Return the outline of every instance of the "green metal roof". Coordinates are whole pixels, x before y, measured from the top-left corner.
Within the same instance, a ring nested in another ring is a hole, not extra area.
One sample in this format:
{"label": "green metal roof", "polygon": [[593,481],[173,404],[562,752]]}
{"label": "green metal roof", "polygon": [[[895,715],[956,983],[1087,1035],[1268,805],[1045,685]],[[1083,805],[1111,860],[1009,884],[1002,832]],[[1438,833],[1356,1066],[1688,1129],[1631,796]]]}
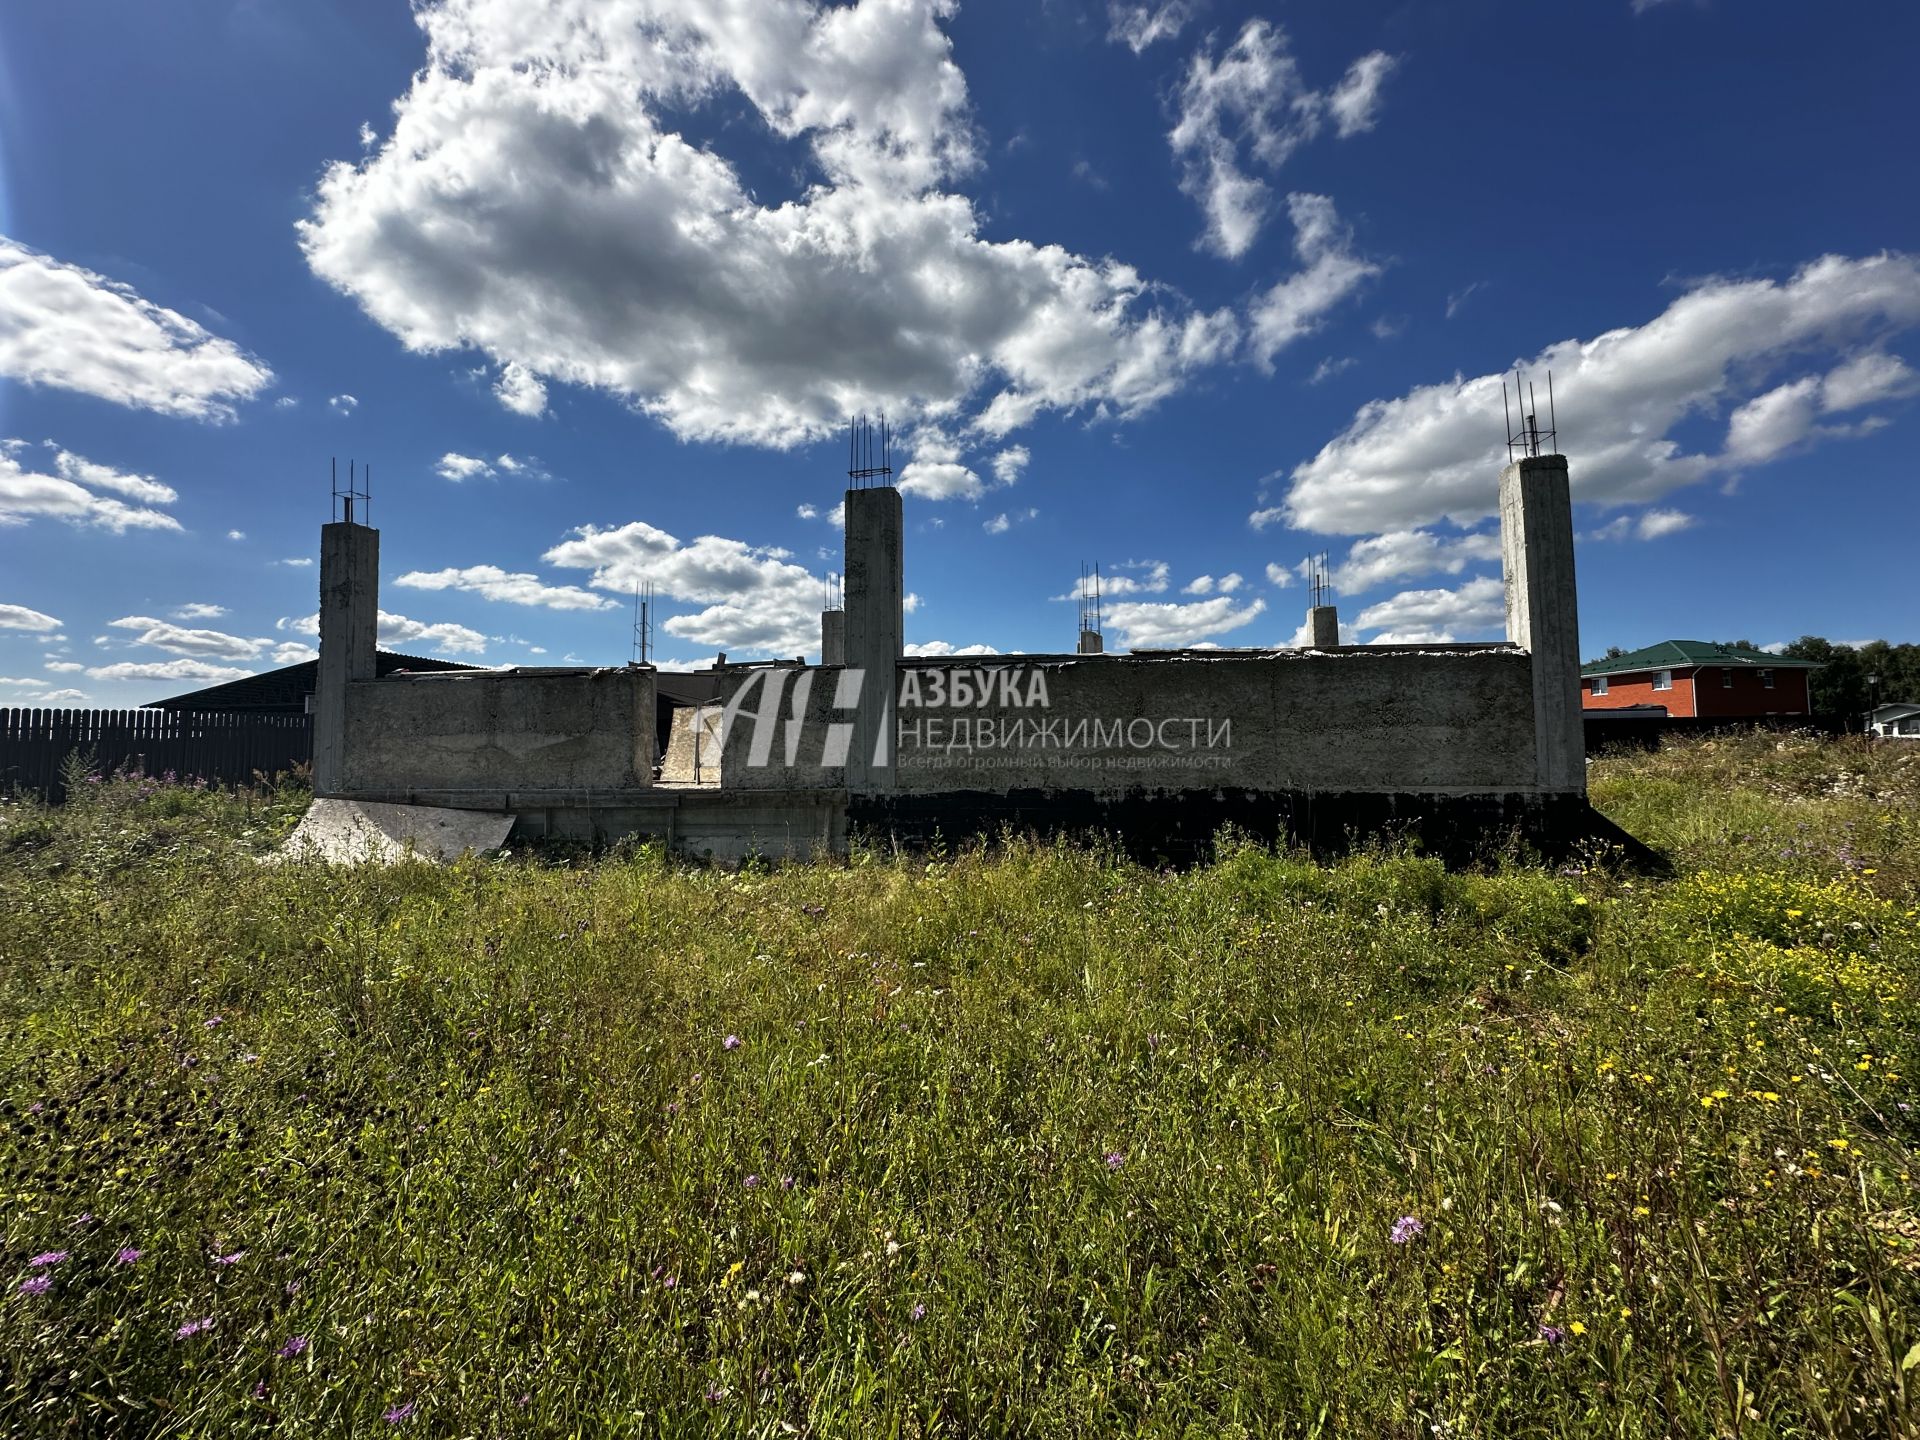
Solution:
{"label": "green metal roof", "polygon": [[1731,649],[1709,643],[1689,640],[1670,640],[1581,667],[1582,677],[1651,670],[1708,666],[1755,669],[1820,668],[1819,663],[1777,656],[1768,653]]}

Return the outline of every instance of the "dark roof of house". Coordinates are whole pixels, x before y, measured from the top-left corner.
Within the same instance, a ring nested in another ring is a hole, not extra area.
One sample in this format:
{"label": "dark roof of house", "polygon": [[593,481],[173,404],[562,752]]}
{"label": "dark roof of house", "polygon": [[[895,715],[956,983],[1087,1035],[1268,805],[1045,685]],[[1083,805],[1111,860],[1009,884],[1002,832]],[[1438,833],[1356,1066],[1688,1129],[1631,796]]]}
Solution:
{"label": "dark roof of house", "polygon": [[1581,676],[1607,675],[1650,670],[1710,666],[1757,669],[1820,668],[1819,663],[1777,656],[1764,652],[1734,649],[1692,640],[1670,640],[1583,666]]}
{"label": "dark roof of house", "polygon": [[[177,712],[244,712],[303,713],[317,682],[317,660],[311,660],[151,702],[148,707]],[[376,660],[376,675],[384,676],[403,671],[443,671],[481,668],[465,663],[379,651]]]}

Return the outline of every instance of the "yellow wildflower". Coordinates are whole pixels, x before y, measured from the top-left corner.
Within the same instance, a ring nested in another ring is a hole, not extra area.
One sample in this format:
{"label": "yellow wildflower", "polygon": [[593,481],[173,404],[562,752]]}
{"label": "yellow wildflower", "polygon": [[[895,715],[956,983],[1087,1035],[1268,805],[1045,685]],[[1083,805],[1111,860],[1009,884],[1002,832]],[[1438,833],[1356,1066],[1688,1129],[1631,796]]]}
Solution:
{"label": "yellow wildflower", "polygon": [[1576,1336],[1585,1335],[1587,1327],[1582,1322],[1575,1320],[1570,1323],[1568,1327],[1571,1333]]}

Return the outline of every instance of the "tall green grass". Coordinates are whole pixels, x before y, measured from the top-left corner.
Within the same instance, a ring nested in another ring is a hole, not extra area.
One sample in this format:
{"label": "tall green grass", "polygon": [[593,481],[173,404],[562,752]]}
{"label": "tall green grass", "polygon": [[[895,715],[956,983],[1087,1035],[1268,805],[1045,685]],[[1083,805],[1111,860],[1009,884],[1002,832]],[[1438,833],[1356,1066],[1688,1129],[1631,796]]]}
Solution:
{"label": "tall green grass", "polygon": [[1231,843],[1210,867],[1161,874],[1093,849],[1028,844],[766,871],[689,868],[642,847],[568,864],[531,855],[379,870],[260,863],[299,810],[297,794],[238,797],[106,783],[56,813],[16,807],[0,826],[0,1434],[1753,1436],[1911,1434],[1918,1425],[1920,1252],[1910,1167],[1920,895],[1920,766],[1885,750],[1770,738],[1694,745],[1596,766],[1593,792],[1613,817],[1676,856],[1675,880],[1514,867],[1462,875],[1410,854],[1367,854],[1333,866]]}

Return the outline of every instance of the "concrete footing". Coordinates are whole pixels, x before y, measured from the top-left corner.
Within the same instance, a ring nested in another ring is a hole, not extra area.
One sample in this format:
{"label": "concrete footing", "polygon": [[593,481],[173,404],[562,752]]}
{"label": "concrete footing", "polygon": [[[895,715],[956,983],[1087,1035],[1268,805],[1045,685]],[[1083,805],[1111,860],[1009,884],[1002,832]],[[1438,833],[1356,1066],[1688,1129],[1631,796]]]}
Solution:
{"label": "concrete footing", "polygon": [[482,853],[498,849],[506,840],[515,820],[510,814],[477,810],[320,798],[311,805],[280,853],[287,859],[317,859],[333,863],[370,863],[388,865],[410,857],[444,863],[470,850]]}

